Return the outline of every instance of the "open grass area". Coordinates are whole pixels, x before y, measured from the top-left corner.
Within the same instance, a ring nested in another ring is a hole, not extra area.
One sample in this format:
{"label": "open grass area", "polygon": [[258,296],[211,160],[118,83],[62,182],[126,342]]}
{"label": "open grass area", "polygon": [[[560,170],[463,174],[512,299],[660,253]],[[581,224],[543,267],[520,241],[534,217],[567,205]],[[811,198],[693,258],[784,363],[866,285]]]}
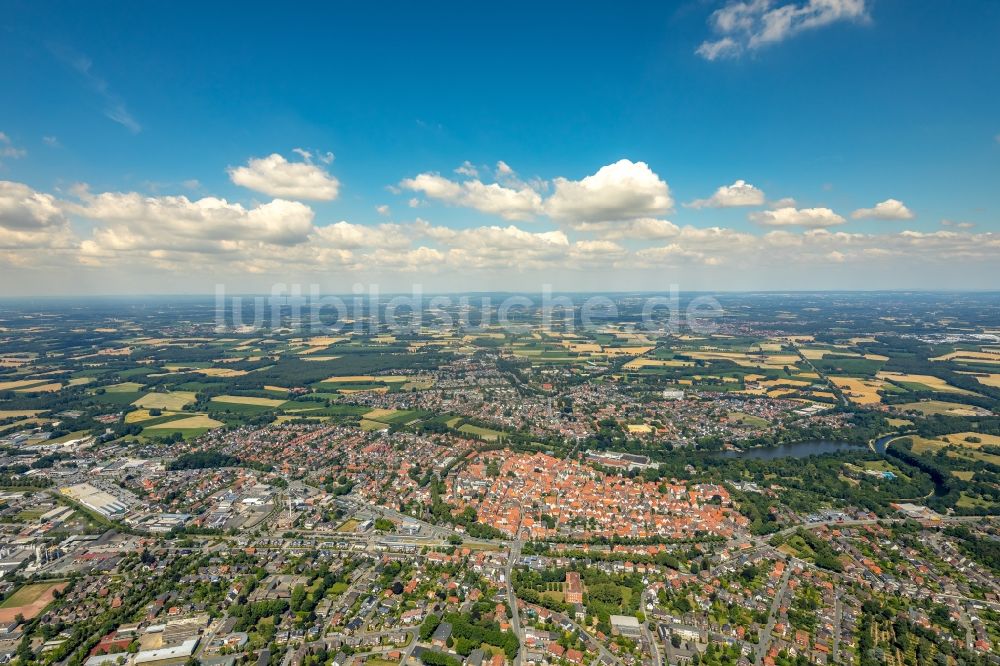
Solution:
{"label": "open grass area", "polygon": [[729,418],[737,420],[743,424],[755,427],[765,427],[769,425],[768,421],[760,417],[740,412],[732,412],[729,414]]}
{"label": "open grass area", "polygon": [[488,441],[495,441],[499,439],[503,436],[503,433],[498,431],[470,424],[464,424],[458,428],[459,432],[476,435]]}
{"label": "open grass area", "polygon": [[375,408],[363,414],[363,418],[370,420],[375,420],[387,423],[390,418],[400,410],[387,409]]}
{"label": "open grass area", "polygon": [[349,519],[336,528],[337,532],[345,533],[354,532],[360,524],[360,521],[353,519]]}

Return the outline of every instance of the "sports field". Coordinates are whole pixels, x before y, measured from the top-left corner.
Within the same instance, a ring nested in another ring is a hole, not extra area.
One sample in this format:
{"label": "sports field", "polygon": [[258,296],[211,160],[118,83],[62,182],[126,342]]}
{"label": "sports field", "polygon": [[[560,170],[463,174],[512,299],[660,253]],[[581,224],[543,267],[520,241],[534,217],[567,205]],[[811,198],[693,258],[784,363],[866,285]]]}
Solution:
{"label": "sports field", "polygon": [[34,619],[54,598],[54,592],[64,590],[69,583],[64,582],[49,582],[24,585],[0,605],[0,623],[11,623],[19,614],[27,620]]}

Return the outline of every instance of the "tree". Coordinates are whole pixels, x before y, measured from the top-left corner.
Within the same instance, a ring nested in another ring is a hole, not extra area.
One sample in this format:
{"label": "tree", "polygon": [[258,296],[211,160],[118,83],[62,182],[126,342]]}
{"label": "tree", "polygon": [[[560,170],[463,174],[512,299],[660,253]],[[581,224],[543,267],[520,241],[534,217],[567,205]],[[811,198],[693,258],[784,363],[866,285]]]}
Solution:
{"label": "tree", "polygon": [[420,628],[420,638],[425,641],[429,639],[440,623],[440,618],[436,615],[430,613],[423,621]]}

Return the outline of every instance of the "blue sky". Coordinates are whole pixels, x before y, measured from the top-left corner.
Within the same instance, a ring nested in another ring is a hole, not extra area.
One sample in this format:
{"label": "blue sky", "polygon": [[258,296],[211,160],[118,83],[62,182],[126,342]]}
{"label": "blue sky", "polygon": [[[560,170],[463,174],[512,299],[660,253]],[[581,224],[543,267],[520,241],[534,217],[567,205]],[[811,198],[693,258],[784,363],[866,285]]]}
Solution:
{"label": "blue sky", "polygon": [[[192,291],[210,292],[212,280],[245,277],[248,289],[265,288],[269,280],[379,280],[394,287],[417,281],[494,288],[541,284],[656,288],[671,271],[687,276],[691,288],[781,288],[787,281],[811,288],[995,286],[1000,158],[1000,3],[873,0],[701,1],[674,3],[345,3],[285,8],[269,3],[93,3],[7,2],[0,23],[0,180],[7,183],[7,239],[0,235],[0,271],[7,293],[117,292],[126,275],[131,289]],[[172,230],[193,242],[122,242],[124,231],[145,235],[173,223],[135,209],[100,210],[93,197],[133,194],[149,197],[222,198],[249,211],[276,198],[294,200],[311,211],[310,232],[266,238],[205,218],[201,230]],[[556,178],[575,183],[621,160],[644,165],[668,188],[670,204],[628,210],[635,218],[666,220],[686,232],[629,235],[629,222],[570,206],[573,212],[552,213]],[[308,166],[337,182],[336,197],[306,198],[238,184],[231,171],[273,154],[307,165],[295,147],[309,153]],[[540,193],[531,215],[496,214],[503,209],[400,184],[423,174]],[[759,204],[686,206],[742,179],[764,194]],[[815,259],[781,271],[745,256],[791,245]],[[484,259],[482,245],[504,240],[475,230],[514,226],[512,256]],[[25,232],[24,202],[35,194],[50,198],[55,212]],[[906,215],[851,217],[888,199],[901,203]],[[355,240],[317,239],[314,231],[344,220]],[[903,257],[918,251],[938,260],[935,269],[910,270]],[[982,263],[974,276],[957,269],[955,258]],[[731,233],[707,245],[701,230],[714,228]],[[835,217],[802,219],[802,210],[829,210]],[[377,231],[381,231],[410,241],[389,248]],[[197,249],[198,234],[226,249]],[[496,173],[500,161],[516,170],[516,180]],[[525,260],[540,234],[546,251]],[[465,161],[476,167],[476,176],[454,173]],[[281,264],[286,247],[305,254]],[[793,17],[783,28],[776,19],[783,10]],[[905,230],[947,238],[899,236]],[[97,236],[115,226],[117,240]],[[779,233],[762,247],[754,238]]]}

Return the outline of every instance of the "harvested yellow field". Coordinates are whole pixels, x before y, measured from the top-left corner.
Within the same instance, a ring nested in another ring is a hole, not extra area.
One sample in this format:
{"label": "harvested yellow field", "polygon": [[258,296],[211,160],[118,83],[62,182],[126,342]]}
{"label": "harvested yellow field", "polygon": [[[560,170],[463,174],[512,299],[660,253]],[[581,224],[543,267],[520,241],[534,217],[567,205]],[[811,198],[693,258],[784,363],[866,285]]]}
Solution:
{"label": "harvested yellow field", "polygon": [[650,434],[653,430],[651,426],[647,424],[628,424],[627,427],[629,434]]}
{"label": "harvested yellow field", "polygon": [[138,409],[130,412],[125,415],[125,424],[138,423],[163,416],[170,416],[179,414],[179,412],[166,411],[161,413],[159,416],[153,416],[148,409]]}
{"label": "harvested yellow field", "polygon": [[370,388],[353,388],[355,389],[343,388],[337,389],[337,392],[344,395],[366,392],[383,393],[387,393],[389,389],[383,385],[378,387]]}
{"label": "harvested yellow field", "polygon": [[813,383],[808,381],[789,379],[772,379],[774,380],[759,381],[759,385],[763,387],[775,387],[779,386],[796,387],[806,387],[811,385]]}
{"label": "harvested yellow field", "polygon": [[853,337],[848,340],[849,344],[855,345],[863,343],[875,343],[876,339],[873,337]]}
{"label": "harvested yellow field", "polygon": [[18,389],[40,383],[38,379],[22,379],[24,380],[19,380],[0,382],[0,391],[7,390],[16,390]]}
{"label": "harvested yellow field", "polygon": [[936,439],[932,439],[915,436],[911,436],[912,444],[912,450],[916,453],[921,454],[936,451],[948,445],[947,443]]}
{"label": "harvested yellow field", "polygon": [[372,420],[380,420],[391,416],[399,410],[392,409],[376,408],[362,415],[362,418]]}
{"label": "harvested yellow field", "polygon": [[376,421],[365,419],[360,420],[360,426],[363,431],[384,430],[390,428],[389,424],[387,424]]}
{"label": "harvested yellow field", "polygon": [[769,369],[781,369],[787,365],[793,365],[800,360],[797,355],[783,354],[761,356],[738,352],[696,351],[684,352],[684,355],[696,360],[729,360],[741,366]]}
{"label": "harvested yellow field", "polygon": [[301,356],[305,356],[323,351],[328,347],[325,346],[318,346],[314,347],[305,347],[296,353]]}
{"label": "harvested yellow field", "polygon": [[[1000,436],[980,433],[972,431],[965,431],[946,435],[943,437],[951,443],[960,445],[967,448],[977,449],[983,446],[1000,446]],[[978,438],[980,442],[972,442],[966,441],[968,437]]]}
{"label": "harvested yellow field", "polygon": [[857,357],[860,355],[855,353],[841,350],[835,350],[816,348],[801,348],[800,351],[805,358],[809,360],[816,360],[821,359],[828,355],[846,356]]}
{"label": "harvested yellow field", "polygon": [[0,410],[0,420],[10,418],[22,418],[33,417],[40,413],[44,410]]}
{"label": "harvested yellow field", "polygon": [[868,360],[879,361],[883,362],[889,360],[888,356],[881,355],[879,354],[869,353],[863,355],[863,359],[864,358]]}
{"label": "harvested yellow field", "polygon": [[862,405],[873,404],[877,404],[881,402],[881,397],[877,392],[884,385],[882,381],[845,377],[830,377],[831,382],[842,391],[847,399],[856,404]]}
{"label": "harvested yellow field", "polygon": [[996,388],[1000,388],[1000,374],[990,374],[986,375],[980,374],[975,375],[978,382],[983,385]]}
{"label": "harvested yellow field", "polygon": [[305,356],[302,360],[316,362],[331,361],[341,357],[338,356]]}
{"label": "harvested yellow field", "polygon": [[330,420],[330,417],[326,416],[310,416],[307,414],[281,414],[276,417],[275,423],[280,424],[285,423],[299,419],[306,418],[324,422]]}
{"label": "harvested yellow field", "polygon": [[323,347],[342,342],[347,340],[349,338],[342,336],[317,336],[306,339],[306,343],[312,347]]}
{"label": "harvested yellow field", "polygon": [[610,356],[627,355],[642,355],[654,349],[654,346],[631,346],[629,347],[610,347],[604,348],[603,353]]}
{"label": "harvested yellow field", "polygon": [[15,389],[15,392],[22,393],[46,393],[59,391],[62,387],[62,383],[54,382],[56,383],[51,383]]}
{"label": "harvested yellow field", "polygon": [[226,404],[242,404],[266,407],[277,407],[287,402],[286,400],[249,396],[243,396],[224,395],[212,397],[212,402],[216,402]]}
{"label": "harvested yellow field", "polygon": [[353,376],[334,376],[323,380],[324,382],[337,383],[359,383],[374,382],[397,383],[405,382],[414,378],[410,376],[400,375],[387,375],[383,376],[363,375],[355,375]]}
{"label": "harvested yellow field", "polygon": [[989,351],[985,352],[967,351],[956,351],[947,354],[929,359],[933,361],[943,361],[960,359],[995,361],[1000,363],[1000,351]]}
{"label": "harvested yellow field", "polygon": [[162,429],[189,429],[212,428],[221,427],[223,423],[203,414],[200,414],[177,420],[153,425],[148,427],[149,430]]}
{"label": "harvested yellow field", "polygon": [[809,394],[812,396],[818,398],[823,398],[832,400],[836,398],[835,394],[831,392],[821,391],[816,391]]}
{"label": "harvested yellow field", "polygon": [[892,372],[879,372],[876,376],[881,379],[893,381],[915,383],[921,384],[935,391],[970,394],[971,392],[955,387],[949,384],[944,380],[935,376]]}
{"label": "harvested yellow field", "polygon": [[689,367],[694,365],[694,362],[674,359],[660,359],[638,358],[627,362],[623,367],[626,369],[639,369],[645,367]]}
{"label": "harvested yellow field", "polygon": [[602,349],[601,345],[592,343],[574,343],[565,341],[561,343],[571,351],[578,353],[600,353]]}
{"label": "harvested yellow field", "polygon": [[229,368],[211,368],[194,369],[194,372],[210,377],[219,377],[224,378],[241,376],[247,374],[248,371]]}
{"label": "harvested yellow field", "polygon": [[147,409],[156,408],[163,410],[179,411],[186,405],[195,402],[196,394],[190,391],[175,391],[166,393],[151,392],[141,397],[132,403],[134,406]]}
{"label": "harvested yellow field", "polygon": [[789,389],[773,389],[766,392],[766,395],[770,398],[780,398],[786,396],[795,394],[797,391]]}

